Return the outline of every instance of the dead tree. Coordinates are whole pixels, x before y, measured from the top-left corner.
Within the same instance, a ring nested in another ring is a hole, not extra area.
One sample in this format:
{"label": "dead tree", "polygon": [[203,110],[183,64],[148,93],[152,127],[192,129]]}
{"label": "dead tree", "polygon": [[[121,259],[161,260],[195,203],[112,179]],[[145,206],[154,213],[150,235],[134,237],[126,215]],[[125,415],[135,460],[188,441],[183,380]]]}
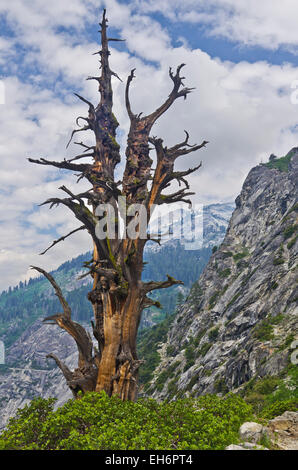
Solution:
{"label": "dead tree", "polygon": [[[182,63],[175,72],[170,68],[169,75],[173,88],[163,104],[150,115],[134,114],[131,108],[129,93],[134,74],[133,69],[127,80],[125,94],[126,106],[130,124],[126,153],[126,164],[122,181],[116,182],[114,177],[115,167],[120,161],[120,149],[116,139],[116,130],[119,124],[112,111],[113,103],[112,77],[120,78],[109,67],[109,42],[119,39],[107,38],[107,17],[104,9],[101,25],[100,76],[88,78],[99,82],[100,103],[96,106],[80,95],[75,95],[88,106],[88,116],[78,117],[76,123],[84,122],[83,126],[72,131],[70,142],[78,132],[90,130],[94,133],[95,141],[91,147],[81,142],[74,142],[82,149],[82,153],[71,159],[58,162],[41,158],[37,160],[29,157],[29,162],[70,170],[79,174],[79,179],[86,178],[92,187],[86,193],[74,194],[64,186],[60,188],[67,196],[63,198],[51,198],[43,203],[52,206],[63,204],[72,212],[81,224],[76,230],[54,242],[48,249],[78,230],[87,230],[93,240],[93,259],[88,265],[90,275],[93,279],[93,286],[87,297],[93,306],[94,318],[92,322],[93,333],[97,343],[96,349],[90,336],[83,327],[71,319],[71,310],[52,276],[40,268],[33,267],[47,278],[54,288],[64,312],[45,318],[45,322],[57,324],[74,338],[79,351],[78,368],[72,372],[55,355],[48,355],[56,361],[75,397],[79,391],[105,391],[109,396],[118,395],[123,400],[134,400],[137,395],[138,373],[140,365],[136,350],[136,337],[142,311],[148,306],[157,305],[148,295],[154,290],[183,283],[169,276],[164,282],[142,282],[144,247],[150,237],[139,237],[133,238],[118,236],[119,217],[124,214],[119,202],[119,196],[126,199],[125,213],[128,223],[137,221],[137,214],[130,215],[129,209],[134,204],[141,204],[146,212],[149,224],[152,206],[162,204],[169,204],[180,201],[189,202],[189,186],[186,177],[197,170],[200,166],[183,171],[174,171],[174,163],[177,158],[206,146],[206,140],[200,145],[190,145],[188,132],[183,142],[169,148],[163,145],[163,139],[150,136],[151,129],[156,120],[168,110],[178,98],[185,98],[193,90],[184,86],[181,74]],[[103,204],[109,204],[115,211],[115,237],[97,237],[96,226],[105,214],[98,215],[98,209]],[[163,192],[175,181],[185,186],[174,193]],[[153,161],[148,153],[156,149],[156,166],[153,171]],[[92,163],[80,163],[86,157],[92,157]]]}

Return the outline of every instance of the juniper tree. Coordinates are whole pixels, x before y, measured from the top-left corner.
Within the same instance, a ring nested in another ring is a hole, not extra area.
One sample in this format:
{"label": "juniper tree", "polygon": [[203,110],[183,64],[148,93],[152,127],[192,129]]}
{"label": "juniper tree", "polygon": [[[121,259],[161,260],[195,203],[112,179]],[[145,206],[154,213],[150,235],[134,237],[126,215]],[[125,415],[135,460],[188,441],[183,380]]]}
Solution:
{"label": "juniper tree", "polygon": [[[49,249],[77,231],[86,230],[92,238],[93,248],[93,258],[86,265],[93,282],[92,289],[88,295],[94,314],[92,329],[98,347],[94,347],[91,335],[79,324],[71,319],[71,309],[54,278],[46,271],[38,267],[32,267],[44,275],[52,285],[62,307],[62,312],[45,318],[44,322],[56,324],[72,336],[78,348],[78,366],[73,372],[53,354],[47,355],[56,361],[75,397],[81,392],[104,390],[109,396],[118,395],[124,400],[134,400],[137,394],[138,372],[141,362],[137,357],[136,340],[141,314],[144,308],[159,304],[149,297],[152,291],[183,283],[168,275],[165,281],[142,282],[143,253],[150,236],[140,237],[139,213],[129,210],[136,204],[142,205],[148,225],[154,205],[175,203],[181,201],[189,203],[190,187],[186,177],[198,170],[201,165],[182,171],[175,171],[174,165],[177,158],[198,150],[206,145],[206,141],[199,145],[189,145],[189,134],[185,130],[185,139],[172,147],[165,146],[162,139],[150,135],[152,126],[179,98],[186,98],[193,89],[184,86],[181,70],[185,64],[179,65],[175,72],[170,68],[169,73],[172,89],[168,97],[155,111],[145,116],[133,112],[130,102],[130,88],[135,75],[133,69],[127,79],[125,93],[125,100],[130,126],[127,142],[125,167],[121,181],[115,181],[115,167],[120,161],[120,148],[116,140],[116,131],[119,124],[113,113],[113,100],[112,77],[120,78],[109,66],[109,42],[121,40],[107,37],[107,20],[105,9],[101,21],[100,75],[87,78],[98,82],[100,101],[96,106],[82,96],[74,94],[89,107],[87,117],[79,116],[76,121],[78,127],[72,132],[70,140],[80,132],[91,130],[94,135],[94,145],[90,146],[82,142],[73,142],[83,150],[75,157],[58,162],[41,158],[37,160],[29,158],[30,162],[72,171],[79,175],[79,180],[85,178],[90,184],[90,190],[75,195],[65,185],[60,188],[67,197],[49,199],[43,203],[51,207],[61,205],[66,206],[82,224],[76,229],[53,242]],[[106,229],[106,237],[98,237],[97,226],[108,214],[97,210],[104,204],[112,208],[114,215],[115,233],[113,238]],[[138,236],[134,237],[119,235],[119,224],[122,217],[126,220],[125,229],[130,223],[135,224]],[[169,194],[168,189],[175,180],[183,188]],[[150,150],[156,151],[156,162],[154,170]],[[92,163],[81,163],[87,157],[92,158]],[[124,208],[120,201],[127,201]],[[79,127],[81,121],[85,124]]]}

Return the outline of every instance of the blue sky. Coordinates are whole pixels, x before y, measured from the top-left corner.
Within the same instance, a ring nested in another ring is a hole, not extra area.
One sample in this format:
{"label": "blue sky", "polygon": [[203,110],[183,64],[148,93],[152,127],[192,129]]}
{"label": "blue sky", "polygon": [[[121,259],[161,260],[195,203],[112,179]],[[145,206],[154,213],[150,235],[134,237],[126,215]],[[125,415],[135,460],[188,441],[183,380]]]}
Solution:
{"label": "blue sky", "polygon": [[[136,77],[131,90],[133,110],[147,112],[157,107],[169,93],[171,86],[167,69],[185,62],[185,84],[197,88],[186,101],[179,101],[154,127],[153,134],[163,137],[166,143],[175,144],[184,137],[183,130],[188,129],[192,143],[210,140],[208,148],[179,162],[178,169],[191,167],[203,160],[202,169],[189,180],[196,193],[194,203],[207,203],[230,201],[236,197],[249,170],[273,153],[282,156],[298,143],[298,106],[291,99],[292,85],[298,78],[298,42],[297,27],[298,3],[293,0],[184,0],[183,4],[177,0],[51,0],[14,1],[0,4],[0,78],[5,86],[5,104],[0,104],[1,154],[0,188],[2,203],[0,210],[0,289],[29,277],[29,265],[37,263],[48,269],[54,268],[69,258],[88,250],[91,245],[86,234],[79,233],[41,258],[36,255],[49,245],[51,241],[76,227],[74,219],[62,209],[51,211],[37,204],[60,193],[58,187],[64,184],[74,191],[83,189],[71,174],[46,167],[34,167],[26,161],[27,156],[59,160],[76,153],[76,146],[65,148],[77,116],[86,113],[86,107],[73,96],[74,91],[95,102],[99,99],[95,82],[85,81],[86,76],[97,74],[98,56],[91,56],[98,48],[98,24],[103,6],[107,7],[111,36],[126,38],[126,43],[112,43],[111,65],[124,82],[114,81],[115,113],[120,123],[119,140],[124,158],[128,124],[124,102],[125,80],[132,68],[136,68]],[[117,170],[120,177],[123,167],[123,162]],[[87,142],[92,142],[92,135],[86,135]]]}

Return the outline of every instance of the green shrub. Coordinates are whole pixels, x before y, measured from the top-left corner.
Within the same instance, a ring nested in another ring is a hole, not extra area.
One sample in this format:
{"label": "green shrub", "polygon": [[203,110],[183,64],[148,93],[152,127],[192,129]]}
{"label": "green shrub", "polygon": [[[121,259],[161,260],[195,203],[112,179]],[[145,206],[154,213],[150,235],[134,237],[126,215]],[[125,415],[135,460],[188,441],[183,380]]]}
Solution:
{"label": "green shrub", "polygon": [[264,395],[268,395],[270,394],[276,389],[280,382],[279,378],[275,376],[269,376],[263,378],[256,382],[256,384],[254,387],[255,392]]}
{"label": "green shrub", "polygon": [[285,259],[284,259],[281,257],[276,257],[275,259],[274,257],[273,264],[274,265],[280,265],[285,263]]}
{"label": "green shrub", "polygon": [[288,227],[284,230],[283,235],[285,240],[289,238],[294,234],[298,227],[298,225],[292,225]]}
{"label": "green shrub", "polygon": [[276,325],[282,322],[284,318],[284,315],[283,314],[279,314],[273,317],[270,316],[270,320],[269,320],[272,324]]}
{"label": "green shrub", "polygon": [[169,378],[173,378],[177,369],[181,362],[182,361],[175,361],[174,363],[165,370],[160,373],[156,381],[156,385],[158,386],[158,390],[161,391],[165,383]]}
{"label": "green shrub", "polygon": [[185,372],[192,367],[195,363],[195,359],[191,359],[187,361],[184,367],[183,372]]}
{"label": "green shrub", "polygon": [[210,297],[209,302],[209,309],[213,308],[216,303],[218,298],[220,294],[220,291],[217,291]]}
{"label": "green shrub", "polygon": [[226,278],[230,276],[231,272],[232,271],[228,268],[225,269],[219,272],[219,277],[224,278]]}
{"label": "green shrub", "polygon": [[246,257],[247,255],[248,257],[248,252],[246,251],[244,252],[238,253],[233,256],[234,261],[236,262]]}
{"label": "green shrub", "polygon": [[214,327],[216,328],[211,329],[208,334],[208,337],[210,341],[215,341],[218,336],[219,332],[219,327]]}
{"label": "green shrub", "polygon": [[212,370],[210,369],[204,369],[202,373],[202,376],[204,376],[208,377],[212,375]]}
{"label": "green shrub", "polygon": [[298,400],[296,399],[290,399],[288,400],[281,401],[279,402],[275,402],[264,407],[261,413],[260,414],[261,417],[268,419],[272,419],[283,414],[286,411],[293,411],[297,412],[298,410]]}
{"label": "green shrub", "polygon": [[295,410],[295,406],[298,407],[298,371],[297,366],[289,365],[280,376],[267,376],[258,380],[255,378],[249,381],[244,388],[243,392],[243,396],[246,401],[253,406],[255,412],[260,413],[260,417],[266,417],[270,419],[277,415],[281,414],[288,409],[288,411]]}
{"label": "green shrub", "polygon": [[280,171],[286,172],[288,171],[288,167],[293,154],[294,153],[289,152],[286,156],[280,158],[269,162],[263,165],[271,169],[277,169]]}
{"label": "green shrub", "polygon": [[195,363],[195,358],[196,356],[194,346],[191,344],[186,347],[185,352],[186,363],[184,368],[184,372],[194,365]]}
{"label": "green shrub", "polygon": [[204,343],[202,347],[198,350],[198,355],[202,356],[204,357],[212,346],[212,344],[210,343]]}
{"label": "green shrub", "polygon": [[194,375],[191,379],[186,388],[187,391],[190,391],[197,382],[198,384],[199,379],[198,375]]}
{"label": "green shrub", "polygon": [[8,424],[7,431],[0,435],[0,450],[15,450],[23,448],[27,450],[35,450],[41,448],[43,441],[42,434],[43,428],[52,414],[56,399],[51,398],[47,400],[40,398],[35,398],[30,404],[21,409],[18,409],[15,417],[10,419]]}
{"label": "green shrub", "polygon": [[295,339],[295,335],[292,333],[288,335],[283,343],[279,348],[280,351],[287,349],[291,344],[294,340]]}
{"label": "green shrub", "polygon": [[273,327],[270,322],[270,319],[265,319],[257,325],[254,330],[254,336],[261,341],[268,341],[274,338],[273,330]]}
{"label": "green shrub", "polygon": [[202,338],[205,334],[207,330],[208,329],[204,329],[200,331],[194,339],[194,342],[193,343],[196,348],[199,344]]}
{"label": "green shrub", "polygon": [[234,256],[232,255],[234,254],[230,251],[226,252],[222,252],[222,256],[224,259],[230,257]]}
{"label": "green shrub", "polygon": [[216,392],[217,393],[221,393],[225,394],[228,393],[228,388],[226,384],[224,379],[222,378],[217,380],[216,380],[214,384],[214,388]]}
{"label": "green shrub", "polygon": [[231,300],[227,305],[226,309],[227,309],[238,299],[241,294],[241,292],[239,292],[235,294]]}
{"label": "green shrub", "polygon": [[166,350],[166,354],[169,356],[175,356],[175,349],[176,349],[174,345],[170,345],[168,346],[167,346]]}
{"label": "green shrub", "polygon": [[189,361],[190,361],[194,359],[195,357],[195,351],[193,346],[191,345],[189,345],[185,350],[185,356],[188,362]]}
{"label": "green shrub", "polygon": [[178,390],[177,381],[175,378],[171,380],[168,384],[168,393],[172,394],[170,395],[173,396],[177,393]]}
{"label": "green shrub", "polygon": [[104,392],[98,393],[93,392],[87,394],[78,400],[71,400],[54,412],[51,401],[41,399],[32,401],[24,412],[19,412],[18,417],[10,422],[7,428],[0,436],[0,450],[16,449],[23,450],[33,449],[48,450],[152,450],[218,450],[223,449],[232,442],[237,442],[239,428],[243,422],[252,419],[252,409],[238,396],[230,394],[223,398],[210,395],[203,396],[197,399],[184,399],[168,402],[159,403],[151,399],[141,399],[136,402],[124,402],[115,397],[109,398]]}
{"label": "green shrub", "polygon": [[269,404],[291,400],[296,400],[298,403],[298,370],[297,366],[293,365],[289,365],[286,371],[286,378],[280,379],[278,385],[275,390],[266,397],[266,402]]}

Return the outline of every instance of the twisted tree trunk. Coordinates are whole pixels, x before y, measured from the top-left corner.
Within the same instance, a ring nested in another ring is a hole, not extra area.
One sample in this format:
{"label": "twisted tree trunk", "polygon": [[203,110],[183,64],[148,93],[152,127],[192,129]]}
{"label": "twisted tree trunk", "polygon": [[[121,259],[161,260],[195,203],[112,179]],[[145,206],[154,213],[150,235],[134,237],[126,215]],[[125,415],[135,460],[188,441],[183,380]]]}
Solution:
{"label": "twisted tree trunk", "polygon": [[[81,142],[74,142],[82,148],[84,152],[71,159],[60,162],[50,161],[43,158],[36,160],[29,158],[31,162],[80,172],[79,180],[84,177],[92,184],[89,191],[75,195],[65,186],[59,188],[69,196],[65,198],[52,198],[44,202],[52,207],[61,204],[69,208],[83,225],[53,243],[46,251],[78,230],[87,230],[93,241],[93,260],[86,265],[93,280],[93,287],[88,296],[93,308],[94,316],[92,327],[97,344],[95,349],[90,336],[81,325],[72,321],[70,308],[54,278],[40,267],[33,268],[45,275],[54,288],[63,309],[63,313],[47,317],[45,321],[57,324],[75,339],[79,353],[78,368],[71,372],[56,356],[48,354],[56,361],[75,397],[81,392],[104,390],[109,396],[118,395],[124,400],[134,400],[137,395],[138,373],[141,362],[137,358],[136,341],[142,310],[148,306],[159,305],[147,296],[151,291],[182,283],[169,276],[165,282],[142,282],[144,246],[148,240],[146,231],[154,205],[182,201],[191,202],[184,197],[193,194],[185,177],[197,170],[200,166],[181,172],[174,172],[174,164],[177,157],[198,150],[206,145],[206,140],[200,145],[189,145],[187,131],[185,140],[171,148],[164,147],[162,139],[150,136],[151,129],[156,120],[180,97],[186,98],[192,89],[183,87],[183,78],[179,75],[184,63],[177,68],[176,74],[169,72],[174,87],[167,99],[153,114],[142,117],[132,113],[129,97],[129,89],[135,75],[132,69],[127,81],[125,95],[130,127],[126,152],[126,165],[122,181],[116,182],[114,176],[115,167],[120,161],[120,149],[116,139],[117,120],[112,111],[113,103],[112,76],[119,78],[109,67],[109,42],[119,40],[107,37],[107,24],[106,13],[104,9],[101,25],[100,76],[88,78],[98,82],[101,99],[97,107],[81,96],[76,94],[89,108],[87,117],[78,117],[76,122],[84,121],[86,125],[73,131],[68,146],[76,133],[88,130],[93,131],[95,139],[94,146],[88,146]],[[119,221],[122,216],[126,222],[126,233],[130,224],[134,225],[137,237],[119,236]],[[186,187],[172,194],[163,194],[162,191],[168,188],[174,180]],[[149,142],[156,149],[157,163],[152,177],[152,160],[149,154]],[[146,227],[141,228],[139,216],[142,208],[146,218]],[[72,163],[86,157],[92,157],[93,163]],[[105,226],[105,236],[99,236],[99,223]],[[137,211],[132,210],[138,203]],[[114,224],[115,234],[111,229]]]}

